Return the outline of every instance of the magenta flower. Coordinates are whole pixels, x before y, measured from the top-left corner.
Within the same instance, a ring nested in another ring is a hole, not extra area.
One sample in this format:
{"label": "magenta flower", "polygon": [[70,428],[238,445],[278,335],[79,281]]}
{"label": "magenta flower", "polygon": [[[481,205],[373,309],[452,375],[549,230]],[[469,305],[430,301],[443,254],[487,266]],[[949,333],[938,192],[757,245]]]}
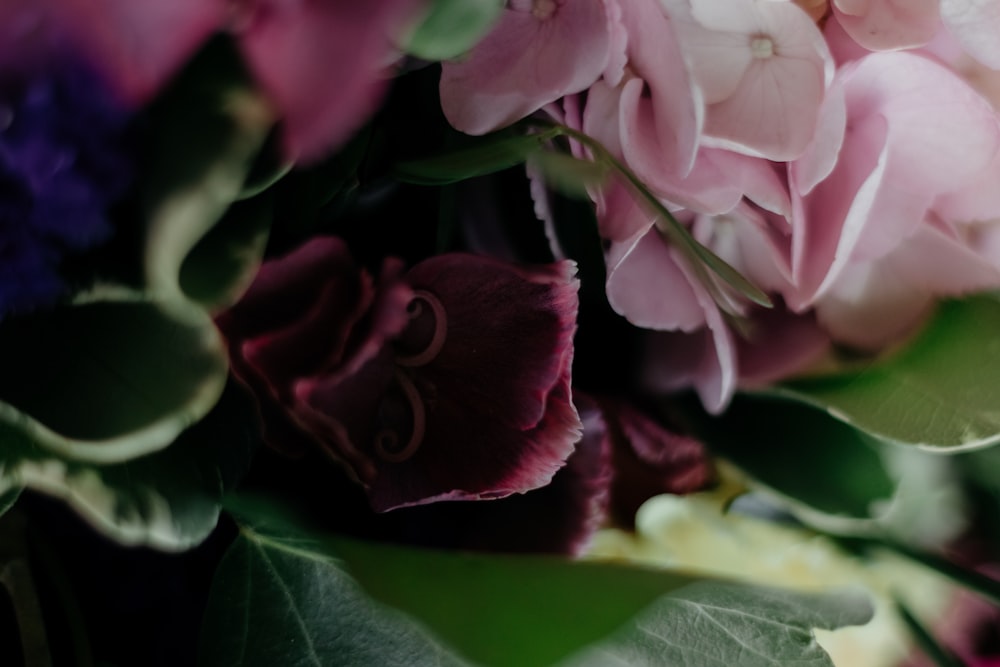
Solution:
{"label": "magenta flower", "polygon": [[482,134],[513,123],[563,96],[582,91],[595,82],[608,67],[620,70],[624,41],[618,21],[618,6],[616,0],[511,0],[497,24],[485,38],[463,59],[443,64],[440,88],[442,108],[447,118],[457,129],[470,134]]}
{"label": "magenta flower", "polygon": [[420,5],[420,0],[367,0],[363,2],[294,0],[114,0],[43,0],[51,15],[88,50],[126,97],[139,104],[152,97],[212,33],[227,29],[235,35],[251,72],[284,122],[284,150],[289,159],[316,159],[348,138],[375,108],[388,82],[384,70],[395,51],[391,39],[401,32]]}
{"label": "magenta flower", "polygon": [[443,500],[498,498],[544,486],[563,465],[580,436],[580,421],[570,399],[570,370],[577,301],[572,262],[528,268],[470,255],[451,254],[425,260],[403,275],[397,262],[388,261],[377,283],[354,265],[342,241],[319,237],[287,256],[266,263],[242,301],[218,318],[219,326],[230,341],[234,373],[254,390],[263,414],[266,440],[281,449],[317,444],[345,466],[368,491],[371,506],[379,511]]}

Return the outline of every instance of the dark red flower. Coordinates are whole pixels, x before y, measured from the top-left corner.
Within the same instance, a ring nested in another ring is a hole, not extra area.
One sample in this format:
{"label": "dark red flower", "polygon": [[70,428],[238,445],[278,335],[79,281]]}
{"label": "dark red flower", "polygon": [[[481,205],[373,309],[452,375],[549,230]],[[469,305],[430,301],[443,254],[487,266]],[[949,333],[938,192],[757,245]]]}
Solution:
{"label": "dark red flower", "polygon": [[572,262],[523,268],[478,255],[452,254],[427,259],[404,274],[399,263],[387,260],[378,281],[355,265],[342,241],[331,238],[317,238],[283,258],[267,262],[241,302],[219,317],[218,324],[230,342],[234,373],[254,391],[260,404],[267,442],[285,451],[316,443],[344,465],[367,490],[372,507],[380,511],[437,501],[498,498],[545,486],[566,461],[581,433],[580,421],[571,401],[570,373],[577,306],[577,286]]}

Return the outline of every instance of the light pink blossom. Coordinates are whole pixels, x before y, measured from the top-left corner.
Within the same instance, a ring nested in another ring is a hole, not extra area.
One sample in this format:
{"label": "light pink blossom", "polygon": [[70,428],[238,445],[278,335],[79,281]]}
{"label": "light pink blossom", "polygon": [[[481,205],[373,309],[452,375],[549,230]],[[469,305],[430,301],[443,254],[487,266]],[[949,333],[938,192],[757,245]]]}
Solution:
{"label": "light pink blossom", "polygon": [[801,154],[813,133],[824,91],[833,76],[833,62],[822,35],[809,15],[792,2],[768,0],[734,3],[721,0],[663,0],[672,21],[676,23],[684,56],[703,95],[706,108],[704,133],[711,144],[775,160],[789,160]]}

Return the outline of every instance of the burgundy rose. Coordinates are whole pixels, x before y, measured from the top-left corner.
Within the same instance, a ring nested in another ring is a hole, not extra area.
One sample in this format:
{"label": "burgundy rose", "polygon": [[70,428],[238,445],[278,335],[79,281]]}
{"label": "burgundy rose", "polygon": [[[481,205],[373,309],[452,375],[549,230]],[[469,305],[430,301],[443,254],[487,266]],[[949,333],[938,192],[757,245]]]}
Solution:
{"label": "burgundy rose", "polygon": [[472,255],[454,254],[430,258],[404,273],[399,262],[387,261],[377,282],[353,262],[340,239],[317,238],[284,257],[266,263],[241,302],[219,317],[218,324],[229,341],[234,373],[255,392],[264,421],[265,438],[272,446],[287,451],[316,443],[342,463],[367,490],[371,504],[378,511],[438,501],[497,498],[545,486],[571,453],[582,429],[571,400],[570,373],[577,306],[577,287],[572,262],[527,268]]}

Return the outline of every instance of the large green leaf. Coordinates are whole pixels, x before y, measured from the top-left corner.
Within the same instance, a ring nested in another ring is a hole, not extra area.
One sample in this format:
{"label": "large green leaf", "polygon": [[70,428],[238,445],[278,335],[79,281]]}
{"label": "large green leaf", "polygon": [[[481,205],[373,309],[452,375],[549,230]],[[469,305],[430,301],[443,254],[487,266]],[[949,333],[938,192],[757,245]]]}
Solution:
{"label": "large green leaf", "polygon": [[207,417],[183,434],[167,449],[121,463],[110,465],[98,465],[59,457],[30,439],[19,429],[0,422],[0,492],[14,492],[24,486],[62,499],[104,534],[124,544],[140,544],[168,550],[184,549],[199,543],[216,527],[223,494],[247,468],[257,441],[253,428],[253,413],[245,398],[237,391],[231,391]]}
{"label": "large green leaf", "polygon": [[[237,505],[240,515],[259,517],[254,526],[244,528],[217,571],[206,615],[200,662],[205,665],[382,665],[465,664],[465,659],[481,665],[548,665],[565,659],[621,631],[602,652],[628,656],[631,633],[663,635],[663,647],[672,642],[696,648],[716,644],[719,657],[737,665],[749,646],[775,658],[774,664],[788,656],[804,657],[817,666],[831,664],[811,639],[809,628],[867,622],[872,611],[860,595],[798,595],[719,582],[691,585],[697,579],[687,574],[595,562],[576,562],[544,557],[487,555],[432,551],[320,537],[292,528],[265,507]],[[651,649],[622,664],[658,664]],[[724,623],[740,618],[742,633],[734,637]],[[635,626],[629,624],[636,614],[655,603],[650,615],[641,616]],[[601,664],[588,652],[578,658],[585,664]]]}
{"label": "large green leaf", "polygon": [[963,300],[942,302],[934,319],[918,337],[896,355],[859,370],[787,383],[779,391],[784,394],[827,410],[831,415],[872,435],[894,442],[911,444],[941,452],[952,452],[983,447],[1000,442],[1000,348],[997,342],[1000,331],[1000,301],[990,296],[977,296]]}
{"label": "large green leaf", "polygon": [[[696,430],[714,452],[730,460],[760,483],[786,500],[790,499],[807,518],[829,530],[862,530],[871,526],[873,518],[882,515],[896,491],[898,481],[887,468],[880,452],[885,444],[809,405],[782,398],[747,395],[737,395],[726,412],[718,418],[702,414],[696,421]],[[690,404],[685,412],[690,418],[701,413],[696,405]]]}
{"label": "large green leaf", "polygon": [[807,593],[706,581],[692,584],[659,600],[632,624],[612,639],[565,663],[564,667],[604,667],[610,665],[649,667],[690,665],[700,667],[833,667],[833,662],[813,637],[812,628],[830,629],[867,623],[874,613],[866,595],[859,591],[844,591],[832,593]]}
{"label": "large green leaf", "polygon": [[430,60],[443,60],[457,57],[469,50],[487,33],[502,11],[505,5],[504,0],[432,0],[419,24],[407,40],[403,50],[418,57]]}
{"label": "large green leaf", "polygon": [[[204,48],[153,106],[149,120],[151,143],[145,150],[146,159],[139,188],[147,223],[145,264],[148,285],[152,290],[170,297],[183,297],[179,274],[189,252],[223,215],[231,204],[241,197],[245,181],[273,123],[273,114],[252,86],[231,43],[220,37]],[[198,261],[211,259],[203,254]]]}
{"label": "large green leaf", "polygon": [[218,400],[227,378],[227,358],[220,336],[206,312],[185,303],[153,300],[140,294],[103,290],[85,296],[76,302],[45,313],[5,320],[0,326],[0,423],[58,457],[100,463],[120,462],[156,451],[169,445],[184,429],[205,415]]}

